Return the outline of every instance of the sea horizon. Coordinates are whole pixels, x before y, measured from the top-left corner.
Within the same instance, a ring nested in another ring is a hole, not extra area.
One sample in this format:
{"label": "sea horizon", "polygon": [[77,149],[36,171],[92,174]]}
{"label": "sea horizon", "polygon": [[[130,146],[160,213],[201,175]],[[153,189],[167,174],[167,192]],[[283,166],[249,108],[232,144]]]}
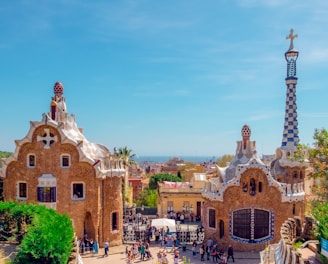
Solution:
{"label": "sea horizon", "polygon": [[212,161],[216,161],[219,157],[220,156],[207,156],[179,155],[142,155],[140,156],[136,156],[134,159],[136,162],[141,163],[145,162],[150,163],[164,163],[174,158],[179,158],[185,161],[186,162],[200,163]]}

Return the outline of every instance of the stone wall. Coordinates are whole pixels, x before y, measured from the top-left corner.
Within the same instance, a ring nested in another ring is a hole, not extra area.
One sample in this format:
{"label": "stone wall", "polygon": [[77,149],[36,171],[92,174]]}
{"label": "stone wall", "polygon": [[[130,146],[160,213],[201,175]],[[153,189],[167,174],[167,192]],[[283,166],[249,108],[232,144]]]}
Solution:
{"label": "stone wall", "polygon": [[[4,181],[4,198],[6,201],[11,200],[17,200],[29,203],[39,203],[38,198],[38,192],[39,180],[42,175],[51,174],[56,180],[56,198],[54,203],[50,203],[57,212],[67,214],[71,219],[77,236],[82,237],[86,236],[95,240],[102,246],[105,240],[109,240],[111,246],[122,244],[122,204],[121,183],[122,179],[118,177],[97,178],[94,167],[89,163],[80,161],[79,153],[76,146],[68,143],[61,143],[61,135],[56,128],[46,125],[35,128],[32,137],[32,142],[23,143],[19,147],[19,151],[16,158],[12,159],[8,164]],[[59,139],[53,143],[50,148],[45,148],[43,143],[37,140],[38,136],[42,136],[46,128]],[[83,199],[73,199],[72,186],[75,183],[84,183],[84,195]],[[18,183],[25,182],[27,187],[25,199],[18,197]],[[70,166],[66,168],[61,167],[61,154],[69,155],[70,159]],[[27,166],[27,158],[29,154],[35,155],[36,159],[35,166],[31,168]],[[113,220],[116,224],[116,229],[113,228]],[[41,203],[47,206],[47,203]],[[112,219],[114,213],[115,219]]]}
{"label": "stone wall", "polygon": [[[275,255],[275,264],[305,264],[309,262],[303,259],[300,251],[295,250],[293,244],[300,239],[305,238],[303,237],[308,237],[309,234],[305,234],[310,230],[306,227],[308,226],[308,221],[306,221],[305,226],[302,233],[302,223],[299,218],[290,218],[284,222],[280,230],[281,238],[276,248]],[[307,242],[302,245],[303,248],[307,243]]]}

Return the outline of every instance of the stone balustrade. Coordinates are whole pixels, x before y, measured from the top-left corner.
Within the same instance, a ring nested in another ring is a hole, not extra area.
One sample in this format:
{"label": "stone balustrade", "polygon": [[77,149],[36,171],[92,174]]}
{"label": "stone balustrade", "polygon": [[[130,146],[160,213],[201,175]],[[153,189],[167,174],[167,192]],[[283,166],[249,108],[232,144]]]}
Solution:
{"label": "stone balustrade", "polygon": [[298,182],[300,183],[288,184],[284,183],[280,183],[282,192],[282,201],[285,202],[291,202],[304,200],[304,197],[305,193],[303,187],[304,182]]}
{"label": "stone balustrade", "polygon": [[293,247],[293,243],[295,242],[296,238],[296,220],[291,218],[284,222],[280,230],[281,239],[280,240],[277,246],[275,253],[275,263],[280,264],[304,264],[304,262],[302,258],[301,259],[301,254],[295,251]]}

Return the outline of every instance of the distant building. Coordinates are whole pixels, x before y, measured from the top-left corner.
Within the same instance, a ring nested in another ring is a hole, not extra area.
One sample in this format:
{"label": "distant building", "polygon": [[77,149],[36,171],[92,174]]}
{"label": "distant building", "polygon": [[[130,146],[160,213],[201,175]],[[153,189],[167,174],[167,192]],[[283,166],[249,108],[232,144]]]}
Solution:
{"label": "distant building", "polygon": [[140,194],[142,191],[144,186],[143,183],[143,178],[139,177],[129,177],[128,182],[129,182],[129,186],[132,190],[132,201],[138,199],[140,199]]}
{"label": "distant building", "polygon": [[50,112],[42,115],[42,121],[31,121],[28,133],[22,140],[16,140],[16,148],[14,154],[4,160],[0,171],[1,185],[3,184],[2,194],[5,201],[12,200],[39,204],[54,209],[60,213],[67,213],[72,220],[77,236],[90,238],[99,241],[100,245],[109,238],[111,245],[117,245],[122,243],[122,179],[125,173],[124,167],[121,161],[110,153],[104,145],[93,143],[87,140],[82,131],[77,125],[74,114],[69,116],[66,110],[66,101],[63,95],[64,89],[60,82],[56,82],[54,86],[54,93],[50,105]]}
{"label": "distant building", "polygon": [[298,136],[298,131],[296,99],[296,61],[298,54],[293,45],[293,32],[288,36],[291,40],[291,45],[285,56],[287,63],[287,72],[286,83],[287,89],[284,128],[282,146],[276,150],[276,156],[271,165],[267,165],[258,158],[255,141],[250,141],[251,131],[249,125],[244,125],[241,130],[242,140],[237,142],[237,148],[233,161],[225,168],[218,167],[219,177],[210,179],[206,185],[202,193],[205,200],[204,207],[203,223],[205,228],[206,237],[211,237],[218,241],[220,247],[226,248],[231,244],[236,250],[247,251],[264,249],[268,243],[277,243],[280,238],[280,228],[287,218],[297,216],[302,220],[304,216],[304,181],[306,165],[293,160],[293,153],[297,150]]}
{"label": "distant building", "polygon": [[167,182],[159,183],[158,192],[158,215],[161,217],[170,217],[171,213],[178,214],[184,213],[186,219],[191,220],[196,220],[196,217],[200,219],[203,213],[202,210],[202,206],[204,199],[202,196],[202,190],[204,187],[206,180],[206,173],[195,173],[191,181],[192,182]]}

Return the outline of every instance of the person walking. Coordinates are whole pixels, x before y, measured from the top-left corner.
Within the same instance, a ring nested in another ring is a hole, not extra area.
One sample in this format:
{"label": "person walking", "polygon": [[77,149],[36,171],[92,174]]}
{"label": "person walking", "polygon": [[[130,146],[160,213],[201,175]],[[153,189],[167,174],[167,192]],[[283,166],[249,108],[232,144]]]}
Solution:
{"label": "person walking", "polygon": [[230,257],[231,257],[234,263],[233,249],[234,248],[230,245],[229,244],[228,250],[227,263]]}
{"label": "person walking", "polygon": [[192,245],[192,250],[193,256],[196,256],[197,252],[196,253],[197,243],[195,240]]}
{"label": "person walking", "polygon": [[220,258],[220,264],[227,264],[227,257],[225,251],[222,256]]}
{"label": "person walking", "polygon": [[164,252],[161,259],[162,263],[163,264],[169,264],[168,258],[167,257],[165,253]]}
{"label": "person walking", "polygon": [[202,244],[199,250],[199,252],[201,257],[201,261],[202,261],[206,260],[204,259],[205,251],[205,246],[206,245]]}
{"label": "person walking", "polygon": [[109,245],[109,243],[107,239],[104,244],[104,258],[105,256],[108,257]]}
{"label": "person walking", "polygon": [[179,252],[177,251],[175,251],[174,256],[174,264],[179,264]]}
{"label": "person walking", "polygon": [[144,261],[146,252],[146,247],[144,243],[143,242],[140,248],[140,250],[141,260]]}

